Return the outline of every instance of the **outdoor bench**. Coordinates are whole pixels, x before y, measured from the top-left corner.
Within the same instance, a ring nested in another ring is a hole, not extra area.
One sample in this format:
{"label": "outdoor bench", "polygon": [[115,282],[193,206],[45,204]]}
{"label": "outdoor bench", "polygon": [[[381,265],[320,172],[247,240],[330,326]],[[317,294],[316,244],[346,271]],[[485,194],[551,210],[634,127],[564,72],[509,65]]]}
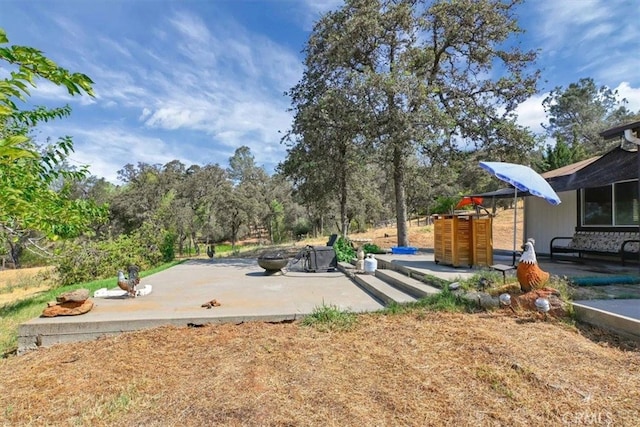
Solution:
{"label": "outdoor bench", "polygon": [[[577,254],[578,258],[582,258],[582,254],[587,254],[605,256],[619,256],[623,266],[628,258],[638,260],[639,256],[640,240],[639,232],[617,231],[578,231],[571,237],[565,237],[561,236],[553,238],[550,243],[550,258],[553,259],[554,254],[564,253],[567,254]],[[563,241],[567,242],[563,245],[558,243]]]}

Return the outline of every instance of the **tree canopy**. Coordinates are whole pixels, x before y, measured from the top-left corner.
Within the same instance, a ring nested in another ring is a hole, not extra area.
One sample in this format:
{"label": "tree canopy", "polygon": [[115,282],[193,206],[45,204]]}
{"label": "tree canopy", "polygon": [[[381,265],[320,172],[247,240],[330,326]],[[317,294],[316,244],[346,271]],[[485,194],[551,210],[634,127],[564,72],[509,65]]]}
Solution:
{"label": "tree canopy", "polygon": [[[305,73],[298,85],[291,91],[296,119],[289,139],[291,160],[286,171],[290,177],[307,168],[306,164],[321,160],[313,156],[312,146],[321,134],[326,145],[332,146],[342,139],[349,141],[351,151],[366,146],[374,150],[378,159],[387,164],[394,184],[395,206],[399,245],[408,246],[406,189],[407,167],[406,160],[417,153],[450,153],[470,144],[506,156],[533,146],[534,140],[530,133],[516,124],[514,111],[517,105],[535,92],[538,72],[528,72],[536,56],[535,52],[524,52],[508,42],[520,32],[513,10],[520,1],[480,0],[433,1],[405,0],[347,0],[342,7],[323,16],[315,26],[305,48]],[[326,112],[328,97],[337,90],[348,102],[340,110],[341,122],[313,112]],[[326,125],[339,131],[338,135],[328,133]],[[433,146],[446,149],[436,151]]]}
{"label": "tree canopy", "polygon": [[56,142],[39,145],[29,133],[40,123],[69,116],[71,110],[69,106],[50,108],[39,106],[32,109],[22,108],[30,94],[30,88],[36,87],[38,80],[43,79],[67,88],[70,95],[79,95],[83,93],[93,97],[92,82],[85,74],[71,72],[59,66],[36,49],[23,46],[10,45],[5,32],[0,28],[0,59],[8,64],[9,75],[0,81],[0,192],[3,196],[0,200],[0,229],[3,237],[11,247],[11,255],[17,264],[23,242],[34,232],[40,233],[52,239],[77,236],[88,229],[91,223],[103,217],[105,210],[98,207],[91,200],[70,198],[70,183],[87,176],[86,168],[75,169],[66,167],[65,159],[73,149],[73,142],[69,136],[60,137]]}
{"label": "tree canopy", "polygon": [[624,99],[620,99],[617,92],[605,86],[598,87],[593,78],[582,78],[577,82],[569,84],[567,88],[559,86],[553,89],[543,102],[543,106],[548,117],[548,124],[544,126],[549,136],[559,143],[566,145],[573,153],[573,160],[580,160],[595,154],[601,154],[609,148],[599,133],[608,128],[629,120],[633,118],[634,114],[626,108]]}

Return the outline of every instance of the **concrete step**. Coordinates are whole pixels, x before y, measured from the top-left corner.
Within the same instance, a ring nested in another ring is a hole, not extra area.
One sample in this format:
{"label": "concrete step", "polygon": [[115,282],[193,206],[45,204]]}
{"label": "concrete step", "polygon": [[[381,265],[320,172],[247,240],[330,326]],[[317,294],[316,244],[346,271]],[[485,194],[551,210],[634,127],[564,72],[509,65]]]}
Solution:
{"label": "concrete step", "polygon": [[402,303],[414,302],[418,299],[400,290],[394,286],[387,283],[374,275],[368,274],[357,274],[353,276],[357,284],[381,301],[386,305],[393,303],[391,302]]}
{"label": "concrete step", "polygon": [[439,288],[427,284],[397,271],[386,269],[377,269],[375,275],[380,279],[406,293],[418,299],[441,292]]}
{"label": "concrete step", "polygon": [[393,302],[400,303],[414,302],[418,299],[404,292],[374,275],[368,274],[356,273],[355,267],[351,264],[344,262],[340,262],[338,265],[338,269],[354,280],[358,285],[386,305],[388,305]]}

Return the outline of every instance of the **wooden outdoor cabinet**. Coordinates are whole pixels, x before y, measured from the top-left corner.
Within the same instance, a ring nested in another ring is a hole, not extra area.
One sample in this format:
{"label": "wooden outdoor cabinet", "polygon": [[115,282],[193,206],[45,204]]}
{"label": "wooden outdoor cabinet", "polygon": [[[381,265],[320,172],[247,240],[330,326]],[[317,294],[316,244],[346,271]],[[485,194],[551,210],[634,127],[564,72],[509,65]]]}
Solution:
{"label": "wooden outdoor cabinet", "polygon": [[474,215],[440,215],[434,216],[434,247],[435,263],[451,264],[456,267],[465,266],[488,266],[493,264],[492,229],[491,217],[482,217]]}
{"label": "wooden outdoor cabinet", "polygon": [[483,217],[473,217],[471,222],[472,226],[472,264],[475,266],[490,266],[494,264],[493,259],[492,223],[492,218],[488,216]]}

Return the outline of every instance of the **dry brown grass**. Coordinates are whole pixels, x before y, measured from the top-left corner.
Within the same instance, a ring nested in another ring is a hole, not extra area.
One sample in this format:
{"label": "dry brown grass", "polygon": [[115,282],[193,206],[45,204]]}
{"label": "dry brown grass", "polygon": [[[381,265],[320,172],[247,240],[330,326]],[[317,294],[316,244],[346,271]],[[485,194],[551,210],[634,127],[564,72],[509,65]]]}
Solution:
{"label": "dry brown grass", "polygon": [[0,360],[0,425],[131,425],[320,426],[531,425],[637,425],[640,415],[640,352],[637,346],[591,329],[579,329],[563,323],[514,317],[503,312],[476,314],[435,313],[420,310],[400,315],[367,314],[359,316],[356,325],[348,331],[324,332],[297,323],[285,324],[245,323],[188,328],[166,327],[124,334],[95,341],[56,346]]}
{"label": "dry brown grass", "polygon": [[51,283],[45,280],[40,280],[44,273],[51,270],[51,267],[32,267],[34,268],[10,269],[0,270],[0,307],[1,305],[29,297],[41,292],[47,291],[51,287]]}
{"label": "dry brown grass", "polygon": [[362,315],[351,331],[323,332],[297,324],[246,323],[190,328],[164,327],[91,342],[56,346],[0,361],[0,375],[4,386],[0,398],[0,422],[9,425],[178,425],[281,426],[494,425],[636,425],[640,415],[640,353],[590,341],[575,329],[560,323],[539,321],[522,323],[506,314],[453,314],[418,312],[401,315]]}

